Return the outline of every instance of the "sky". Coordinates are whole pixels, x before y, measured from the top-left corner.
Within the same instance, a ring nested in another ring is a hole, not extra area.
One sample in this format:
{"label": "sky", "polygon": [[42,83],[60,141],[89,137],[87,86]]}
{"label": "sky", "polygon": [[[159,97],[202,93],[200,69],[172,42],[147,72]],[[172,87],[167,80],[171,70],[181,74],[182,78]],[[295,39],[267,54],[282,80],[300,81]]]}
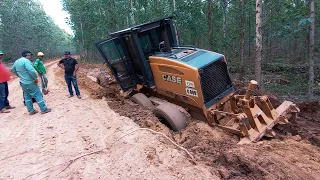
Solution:
{"label": "sky", "polygon": [[63,8],[60,0],[39,0],[40,2],[43,6],[43,8],[47,15],[49,15],[60,28],[64,30],[68,33],[72,35],[73,33],[71,29],[67,24],[65,21],[65,18],[69,17],[69,14],[65,11],[63,11]]}

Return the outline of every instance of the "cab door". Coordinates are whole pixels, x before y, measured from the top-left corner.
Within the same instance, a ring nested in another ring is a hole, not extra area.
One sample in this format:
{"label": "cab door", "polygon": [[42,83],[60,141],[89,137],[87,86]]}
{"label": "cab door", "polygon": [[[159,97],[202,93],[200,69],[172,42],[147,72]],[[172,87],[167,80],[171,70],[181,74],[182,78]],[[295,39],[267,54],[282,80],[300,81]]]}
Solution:
{"label": "cab door", "polygon": [[136,82],[133,71],[130,57],[125,54],[126,50],[126,45],[122,44],[119,38],[111,38],[113,39],[108,39],[100,42],[96,44],[97,47],[102,56],[112,72],[117,81],[123,90],[125,91],[135,86],[136,86]]}

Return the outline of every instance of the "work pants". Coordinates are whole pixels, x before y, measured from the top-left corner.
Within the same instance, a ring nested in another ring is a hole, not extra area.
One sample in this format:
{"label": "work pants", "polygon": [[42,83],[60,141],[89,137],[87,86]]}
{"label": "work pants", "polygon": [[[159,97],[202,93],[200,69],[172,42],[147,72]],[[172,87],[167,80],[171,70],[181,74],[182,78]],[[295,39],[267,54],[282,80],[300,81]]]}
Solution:
{"label": "work pants", "polygon": [[9,106],[8,96],[9,94],[8,84],[7,82],[4,82],[0,83],[0,110],[1,110],[7,106]]}
{"label": "work pants", "polygon": [[34,83],[30,84],[24,84],[20,83],[21,86],[23,91],[23,94],[26,106],[29,113],[34,111],[33,102],[32,103],[32,98],[34,98],[39,106],[41,111],[44,112],[47,108],[45,103],[44,100],[43,96],[40,89],[37,84]]}
{"label": "work pants", "polygon": [[80,96],[80,92],[78,87],[77,80],[76,76],[70,75],[65,74],[64,77],[68,87],[68,89],[70,96],[73,96],[74,95],[72,87],[72,84],[74,88],[77,96]]}

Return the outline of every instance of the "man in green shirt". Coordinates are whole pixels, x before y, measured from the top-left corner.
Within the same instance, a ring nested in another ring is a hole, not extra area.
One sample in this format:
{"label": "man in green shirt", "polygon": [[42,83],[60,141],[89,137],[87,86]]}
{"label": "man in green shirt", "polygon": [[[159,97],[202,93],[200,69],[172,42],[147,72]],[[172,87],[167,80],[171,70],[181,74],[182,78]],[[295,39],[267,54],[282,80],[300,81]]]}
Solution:
{"label": "man in green shirt", "polygon": [[48,80],[46,73],[46,69],[43,62],[44,54],[45,53],[40,52],[39,51],[37,55],[38,57],[35,61],[33,67],[35,68],[39,75],[41,79],[42,92],[46,95],[48,92],[47,88]]}

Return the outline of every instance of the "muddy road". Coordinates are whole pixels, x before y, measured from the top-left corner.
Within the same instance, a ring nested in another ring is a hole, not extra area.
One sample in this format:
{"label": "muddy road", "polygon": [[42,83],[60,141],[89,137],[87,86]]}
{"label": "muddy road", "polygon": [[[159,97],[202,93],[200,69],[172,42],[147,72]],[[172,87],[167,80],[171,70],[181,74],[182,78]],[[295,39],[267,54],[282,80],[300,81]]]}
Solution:
{"label": "muddy road", "polygon": [[[8,114],[0,114],[0,179],[220,179],[212,170],[202,163],[194,165],[187,153],[162,136],[145,130],[140,130],[138,125],[132,119],[120,115],[110,108],[107,99],[92,99],[94,92],[87,92],[90,88],[86,86],[87,80],[83,79],[83,75],[79,75],[79,84],[83,99],[73,98],[67,98],[68,93],[63,78],[63,71],[53,63],[48,65],[49,88],[51,92],[45,96],[46,105],[54,110],[50,113],[29,116],[23,103],[21,90],[18,79],[14,79],[9,82],[10,94],[9,99],[16,108]],[[34,104],[36,109],[39,110],[38,106]],[[83,73],[85,69],[80,71]]]}
{"label": "muddy road", "polygon": [[[320,179],[320,145],[319,141],[320,123],[320,106],[318,102],[298,104],[301,109],[300,117],[286,125],[279,126],[275,129],[278,134],[277,138],[263,140],[257,143],[248,145],[237,145],[239,138],[217,128],[213,128],[202,122],[198,121],[189,122],[188,128],[179,133],[174,133],[161,123],[152,113],[150,109],[140,107],[129,100],[120,98],[118,85],[111,83],[103,67],[99,65],[82,64],[78,74],[78,82],[84,99],[67,98],[68,93],[63,78],[63,71],[53,63],[48,65],[49,88],[51,92],[44,97],[48,105],[53,111],[45,115],[37,114],[33,116],[29,116],[22,102],[22,92],[17,79],[13,79],[9,84],[11,94],[9,99],[16,108],[9,114],[1,114],[0,135],[0,179],[269,179]],[[155,132],[146,131],[139,128],[148,128]],[[273,99],[273,104],[280,104],[277,100]],[[100,85],[95,82],[96,78],[100,79]],[[153,133],[160,131],[161,135]],[[164,137],[169,137],[171,141]],[[187,152],[195,159],[190,157]]]}
{"label": "muddy road", "polygon": [[[320,106],[319,102],[313,102],[309,103],[303,102],[297,103],[301,111],[298,118],[286,125],[276,126],[277,137],[270,139],[266,138],[257,143],[248,145],[237,145],[238,137],[225,132],[218,128],[213,128],[202,122],[198,121],[190,122],[187,128],[179,133],[175,133],[170,130],[160,122],[156,118],[149,109],[143,108],[126,99],[121,99],[118,94],[120,88],[115,84],[109,84],[110,78],[100,65],[94,65],[82,64],[81,76],[82,86],[90,91],[91,97],[96,98],[106,97],[109,107],[122,116],[128,117],[141,127],[146,127],[165,134],[179,144],[188,150],[195,158],[198,163],[203,165],[211,172],[222,179],[319,179],[320,175],[320,113]],[[276,107],[282,103],[275,97],[271,95],[271,101]],[[100,79],[100,85],[91,80],[95,78]]]}

